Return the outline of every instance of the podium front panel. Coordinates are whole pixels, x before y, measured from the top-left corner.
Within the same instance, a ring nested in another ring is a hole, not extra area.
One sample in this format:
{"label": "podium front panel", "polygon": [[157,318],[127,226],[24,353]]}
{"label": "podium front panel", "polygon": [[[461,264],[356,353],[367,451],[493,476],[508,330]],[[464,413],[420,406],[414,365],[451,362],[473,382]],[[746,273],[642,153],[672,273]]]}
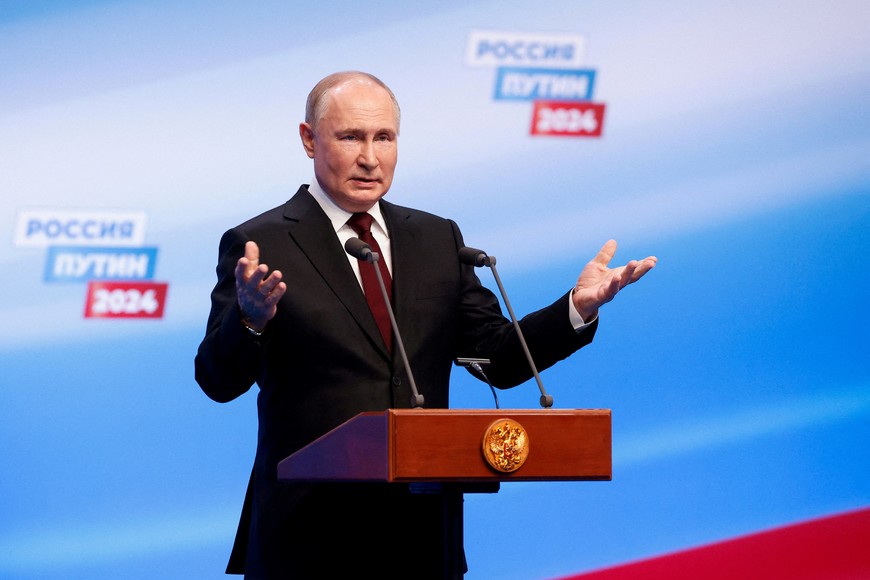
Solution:
{"label": "podium front panel", "polygon": [[[555,409],[525,410],[497,410],[395,409],[382,412],[361,413],[280,462],[278,468],[278,479],[284,481],[484,482],[531,481],[610,480],[612,476],[611,445],[611,411],[606,409],[559,410]],[[524,462],[512,472],[494,468],[484,453],[484,438],[492,424],[509,419],[522,431],[526,454]]]}
{"label": "podium front panel", "polygon": [[[495,479],[502,481],[586,480],[610,480],[612,476],[611,447],[611,415],[609,410],[432,410],[389,410],[391,440],[390,479],[394,481],[482,481]],[[528,455],[521,467],[511,472],[496,471],[486,460],[483,450],[483,440],[488,428],[499,419],[511,419],[523,427],[527,437]]]}

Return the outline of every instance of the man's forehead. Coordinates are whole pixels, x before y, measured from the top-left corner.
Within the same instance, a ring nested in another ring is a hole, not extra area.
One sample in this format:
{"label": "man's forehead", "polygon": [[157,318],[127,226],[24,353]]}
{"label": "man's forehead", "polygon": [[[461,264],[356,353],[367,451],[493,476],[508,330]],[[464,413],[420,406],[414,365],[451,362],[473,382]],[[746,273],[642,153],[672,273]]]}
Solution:
{"label": "man's forehead", "polygon": [[333,88],[328,92],[327,103],[331,105],[338,105],[344,107],[383,106],[392,108],[392,101],[388,92],[382,88],[372,83],[359,83],[347,82]]}
{"label": "man's forehead", "polygon": [[370,92],[337,91],[332,93],[327,101],[324,113],[324,119],[329,119],[335,125],[347,126],[349,128],[376,125],[385,130],[397,131],[396,111],[389,94],[382,90],[380,93]]}

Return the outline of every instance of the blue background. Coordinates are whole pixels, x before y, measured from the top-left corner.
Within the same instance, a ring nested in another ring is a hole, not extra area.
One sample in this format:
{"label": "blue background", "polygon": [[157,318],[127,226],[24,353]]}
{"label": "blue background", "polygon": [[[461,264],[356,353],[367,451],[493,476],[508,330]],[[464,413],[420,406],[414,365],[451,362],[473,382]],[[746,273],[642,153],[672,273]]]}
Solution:
{"label": "blue background", "polygon": [[[457,219],[469,244],[494,254],[516,312],[532,311],[569,289],[583,265],[611,236],[620,242],[615,262],[656,254],[660,266],[604,308],[595,343],[542,375],[557,407],[613,409],[613,482],[505,484],[497,495],[467,496],[468,580],[550,578],[611,565],[870,505],[870,399],[867,234],[870,229],[870,45],[865,37],[870,8],[863,2],[658,2],[428,2],[326,3],[91,0],[0,3],[0,222],[9,235],[0,245],[0,317],[6,330],[0,337],[0,576],[7,578],[222,578],[256,444],[255,393],[221,406],[204,397],[193,379],[193,357],[204,330],[219,238],[224,230],[287,199],[313,172],[296,136],[307,92],[319,78],[338,69],[367,69],[391,84],[403,108],[400,160],[390,199]],[[159,247],[155,279],[170,284],[163,320],[84,320],[85,284],[45,284],[46,249],[17,245],[12,235],[19,212],[35,208],[146,210],[146,245]],[[608,106],[600,139],[529,137],[531,103],[492,101],[495,70],[466,63],[467,40],[472,30],[577,34],[586,37],[585,67],[596,69],[595,100]],[[453,407],[492,408],[489,390],[460,371],[453,376]],[[499,396],[503,408],[537,407],[537,386],[532,381]],[[517,244],[520,233],[536,242]]]}

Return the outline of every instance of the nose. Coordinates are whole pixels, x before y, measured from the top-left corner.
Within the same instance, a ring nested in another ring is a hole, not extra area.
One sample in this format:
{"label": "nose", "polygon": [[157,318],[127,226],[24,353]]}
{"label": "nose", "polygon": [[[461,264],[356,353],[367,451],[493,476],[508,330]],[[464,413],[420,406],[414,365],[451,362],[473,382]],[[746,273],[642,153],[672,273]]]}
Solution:
{"label": "nose", "polygon": [[359,164],[369,169],[377,167],[379,163],[373,140],[362,140],[360,147],[360,153],[358,159]]}

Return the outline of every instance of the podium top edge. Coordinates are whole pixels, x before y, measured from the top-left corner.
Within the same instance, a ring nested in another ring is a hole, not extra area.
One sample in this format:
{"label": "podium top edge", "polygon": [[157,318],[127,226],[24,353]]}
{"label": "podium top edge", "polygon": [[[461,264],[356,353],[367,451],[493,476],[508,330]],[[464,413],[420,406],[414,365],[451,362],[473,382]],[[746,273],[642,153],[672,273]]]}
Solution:
{"label": "podium top edge", "polygon": [[363,412],[359,415],[371,416],[396,415],[394,416],[416,415],[492,416],[496,417],[503,416],[564,415],[611,416],[611,409],[604,409],[600,408],[594,409],[556,409],[552,408],[530,409],[440,409],[415,408],[413,409],[391,409],[384,411]]}

